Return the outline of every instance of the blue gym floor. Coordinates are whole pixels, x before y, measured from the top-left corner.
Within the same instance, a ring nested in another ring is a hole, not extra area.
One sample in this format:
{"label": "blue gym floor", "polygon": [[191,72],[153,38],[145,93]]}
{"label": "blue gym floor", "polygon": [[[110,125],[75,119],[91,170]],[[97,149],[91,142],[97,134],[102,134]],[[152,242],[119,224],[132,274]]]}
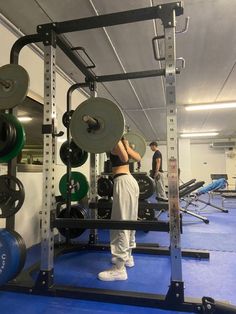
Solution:
{"label": "blue gym floor", "polygon": [[[189,258],[182,258],[183,279],[185,284],[185,296],[199,298],[209,296],[220,301],[226,301],[236,305],[236,217],[236,198],[230,205],[228,214],[208,206],[202,209],[202,204],[199,208],[191,207],[194,211],[199,210],[202,215],[208,217],[211,223],[207,224],[184,213],[183,217],[182,249],[204,249],[210,252],[210,260]],[[170,258],[166,256],[158,256],[142,254],[135,254],[135,267],[128,270],[128,280],[119,282],[102,282],[97,279],[97,273],[111,266],[110,261],[110,256],[108,252],[85,251],[66,254],[56,258],[54,269],[55,282],[59,284],[107,289],[112,289],[162,294],[166,294],[170,280]],[[182,313],[149,308],[105,303],[53,297],[34,296],[0,291],[0,298],[1,314],[16,313],[32,314],[75,313],[97,313],[101,314],[114,313],[134,313],[138,314],[145,313],[151,314],[158,313]],[[137,233],[137,243],[158,243],[163,246],[169,246],[169,234],[160,232],[150,232],[146,233],[141,231]],[[28,251],[26,267],[35,261],[40,257],[39,247],[35,246]],[[99,231],[99,238],[101,242],[108,241],[109,237],[109,231]],[[220,196],[214,196],[213,202],[221,207],[221,200]],[[88,231],[81,236],[81,241],[86,241],[88,237]],[[162,214],[160,219],[167,219],[166,214]]]}

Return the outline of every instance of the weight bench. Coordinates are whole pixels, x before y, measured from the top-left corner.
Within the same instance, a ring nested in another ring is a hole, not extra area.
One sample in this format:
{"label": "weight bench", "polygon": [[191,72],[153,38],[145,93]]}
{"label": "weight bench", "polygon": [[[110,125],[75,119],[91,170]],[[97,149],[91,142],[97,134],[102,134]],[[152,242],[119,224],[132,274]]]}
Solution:
{"label": "weight bench", "polygon": [[[186,199],[185,197],[184,200],[186,203],[185,209],[187,209],[189,205],[193,204],[193,202],[199,202],[205,204],[206,206],[210,206],[219,210],[225,213],[228,213],[228,210],[222,207],[220,207],[210,202],[209,200],[207,201],[200,199],[200,195],[207,194],[212,190],[206,191],[208,192],[204,192],[200,191],[202,190],[201,188],[198,192],[193,195],[190,195],[191,191]],[[199,185],[197,189],[198,189],[204,185],[204,183],[205,182],[201,181],[202,185]],[[187,188],[182,191],[186,190],[186,193],[188,188]],[[189,188],[191,189],[191,185]],[[196,185],[197,187],[197,182]],[[184,196],[186,196],[185,194]],[[182,195],[181,197],[183,197]]]}
{"label": "weight bench", "polygon": [[[186,196],[191,194],[192,192],[197,190],[199,188],[204,185],[205,182],[203,181],[196,182],[196,179],[193,179],[189,181],[180,186],[179,191],[179,197],[182,198]],[[187,210],[187,208],[184,208],[180,207],[180,212],[191,215],[192,216],[201,220],[205,223],[208,224],[209,222],[208,218],[197,214],[192,212],[192,211]],[[166,211],[167,210],[163,208],[159,210],[159,212],[156,217],[159,218],[162,213]],[[159,202],[156,204],[159,205]],[[168,204],[168,202],[165,203]]]}
{"label": "weight bench", "polygon": [[193,180],[190,180],[183,184],[179,186],[179,191],[182,190],[187,187],[191,185],[196,182],[196,179],[191,179]]}

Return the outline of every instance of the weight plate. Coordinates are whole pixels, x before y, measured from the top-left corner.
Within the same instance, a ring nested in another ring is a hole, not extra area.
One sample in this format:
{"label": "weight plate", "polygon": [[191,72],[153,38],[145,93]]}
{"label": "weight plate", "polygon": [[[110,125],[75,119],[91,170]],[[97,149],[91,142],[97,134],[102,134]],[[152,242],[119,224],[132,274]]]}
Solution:
{"label": "weight plate", "polygon": [[62,119],[63,124],[66,128],[69,127],[72,115],[74,111],[75,110],[70,110],[68,113],[67,111],[63,114]]}
{"label": "weight plate", "polygon": [[[113,149],[118,142],[122,136],[124,132],[124,117],[121,111],[118,106],[111,101],[107,99],[98,97],[99,98],[91,98],[81,103],[77,108],[73,114],[71,119],[70,128],[72,136],[74,141],[79,147],[88,152],[93,153],[100,153],[107,152]],[[93,130],[89,132],[88,124],[83,121],[83,116],[89,116],[97,120],[101,127],[97,130]]]}
{"label": "weight plate", "polygon": [[28,91],[29,83],[29,76],[26,70],[22,66],[15,64],[8,64],[0,67],[0,79],[5,81],[6,83],[10,85],[8,89],[1,84],[0,85],[0,110],[9,109],[14,107],[22,103],[27,95]]}
{"label": "weight plate", "polygon": [[153,209],[148,209],[150,208],[143,209],[139,208],[138,213],[138,219],[141,220],[155,220],[155,210]]}
{"label": "weight plate", "polygon": [[25,195],[24,187],[21,181],[15,177],[8,175],[3,175],[1,176],[0,177],[0,218],[6,218],[17,213],[24,203]]}
{"label": "weight plate", "polygon": [[[135,151],[139,153],[141,157],[143,157],[146,151],[146,143],[144,138],[139,134],[132,132],[126,132],[124,136],[127,141],[128,139],[129,144]],[[135,160],[131,159],[130,159],[131,162]]]}
{"label": "weight plate", "polygon": [[16,129],[14,125],[8,118],[9,114],[5,114],[3,113],[1,114],[0,115],[0,157],[4,156],[10,152],[14,146],[15,145],[16,137]]}
{"label": "weight plate", "polygon": [[15,231],[11,230],[12,231],[9,231],[15,238],[18,243],[19,251],[19,262],[17,270],[16,268],[16,273],[15,273],[13,278],[14,278],[20,273],[23,268],[25,264],[27,249],[26,250],[26,245],[23,239],[20,235],[20,234]]}
{"label": "weight plate", "polygon": [[100,177],[97,182],[97,192],[99,196],[103,197],[108,196],[108,197],[112,197],[113,193],[113,181],[111,179],[103,177]]}
{"label": "weight plate", "polygon": [[146,175],[138,174],[133,174],[134,177],[138,183],[140,191],[139,198],[140,200],[144,200],[152,196],[154,192],[155,184],[154,180],[150,177]]}
{"label": "weight plate", "polygon": [[22,251],[26,250],[25,245],[24,247],[19,243],[18,238],[19,238],[17,233],[17,238],[14,233],[5,229],[0,229],[0,257],[1,255],[0,264],[0,286],[4,285],[6,283],[10,280],[14,279],[21,269],[20,268],[24,264],[22,261],[22,257],[24,256],[24,252]]}
{"label": "weight plate", "polygon": [[[88,210],[78,205],[73,205],[72,207],[71,205],[71,210],[69,214],[69,218],[66,214],[66,208],[62,209],[58,216],[58,218],[67,218],[84,219],[88,218]],[[79,237],[86,229],[78,228],[66,229],[68,228],[58,228],[59,233],[65,237],[68,235],[69,238],[72,239]]]}
{"label": "weight plate", "polygon": [[[71,196],[71,201],[78,201],[85,197],[87,194],[89,189],[89,185],[87,179],[82,173],[78,172],[71,172],[71,183],[72,187]],[[60,192],[64,199],[66,199],[67,195],[67,174],[65,174],[61,179],[59,183],[59,188]]]}
{"label": "weight plate", "polygon": [[[111,219],[112,205],[112,199],[100,198],[98,201],[98,219]],[[107,205],[110,205],[110,208],[107,208]]]}
{"label": "weight plate", "polygon": [[[73,140],[71,140],[70,145],[70,157],[71,167],[77,167],[81,166],[86,162],[88,157],[88,153],[83,150],[76,145]],[[60,152],[60,157],[63,163],[66,165],[68,164],[68,141],[66,141],[61,145]]]}
{"label": "weight plate", "polygon": [[16,131],[16,138],[14,146],[11,151],[7,154],[1,157],[0,158],[0,163],[6,163],[17,156],[21,151],[24,146],[25,142],[25,133],[24,129],[22,125],[16,117],[10,114],[9,114],[7,118],[15,127]]}

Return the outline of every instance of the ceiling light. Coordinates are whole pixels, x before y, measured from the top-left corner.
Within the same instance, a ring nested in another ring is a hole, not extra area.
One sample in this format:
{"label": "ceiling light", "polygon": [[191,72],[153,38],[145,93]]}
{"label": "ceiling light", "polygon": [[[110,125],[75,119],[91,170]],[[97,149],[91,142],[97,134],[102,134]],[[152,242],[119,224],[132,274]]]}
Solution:
{"label": "ceiling light", "polygon": [[216,132],[207,132],[203,133],[185,133],[179,135],[182,137],[207,137],[216,136],[220,133]]}
{"label": "ceiling light", "polygon": [[32,120],[32,118],[27,116],[20,116],[22,117],[17,117],[20,122],[28,122]]}
{"label": "ceiling light", "polygon": [[185,109],[188,111],[207,110],[218,109],[229,109],[236,108],[236,103],[234,102],[229,102],[227,103],[211,103],[207,104],[191,105],[185,106]]}

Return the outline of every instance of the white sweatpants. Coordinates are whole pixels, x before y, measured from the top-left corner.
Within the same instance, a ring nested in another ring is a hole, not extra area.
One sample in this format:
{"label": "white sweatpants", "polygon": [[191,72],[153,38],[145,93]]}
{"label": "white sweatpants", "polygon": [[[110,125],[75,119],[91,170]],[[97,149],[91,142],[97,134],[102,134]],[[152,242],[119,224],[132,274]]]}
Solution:
{"label": "white sweatpants", "polygon": [[159,172],[159,176],[158,180],[156,176],[155,181],[156,193],[157,197],[158,197],[166,199],[167,198],[165,190],[164,178],[164,174],[161,172]]}
{"label": "white sweatpants", "polygon": [[[111,220],[137,220],[138,216],[139,187],[137,182],[131,174],[127,174],[118,177],[114,179],[113,192],[113,200]],[[111,251],[112,255],[118,258],[121,262],[125,263],[129,258],[131,256],[132,250],[136,245],[135,238],[135,230],[110,230],[111,246]]]}

